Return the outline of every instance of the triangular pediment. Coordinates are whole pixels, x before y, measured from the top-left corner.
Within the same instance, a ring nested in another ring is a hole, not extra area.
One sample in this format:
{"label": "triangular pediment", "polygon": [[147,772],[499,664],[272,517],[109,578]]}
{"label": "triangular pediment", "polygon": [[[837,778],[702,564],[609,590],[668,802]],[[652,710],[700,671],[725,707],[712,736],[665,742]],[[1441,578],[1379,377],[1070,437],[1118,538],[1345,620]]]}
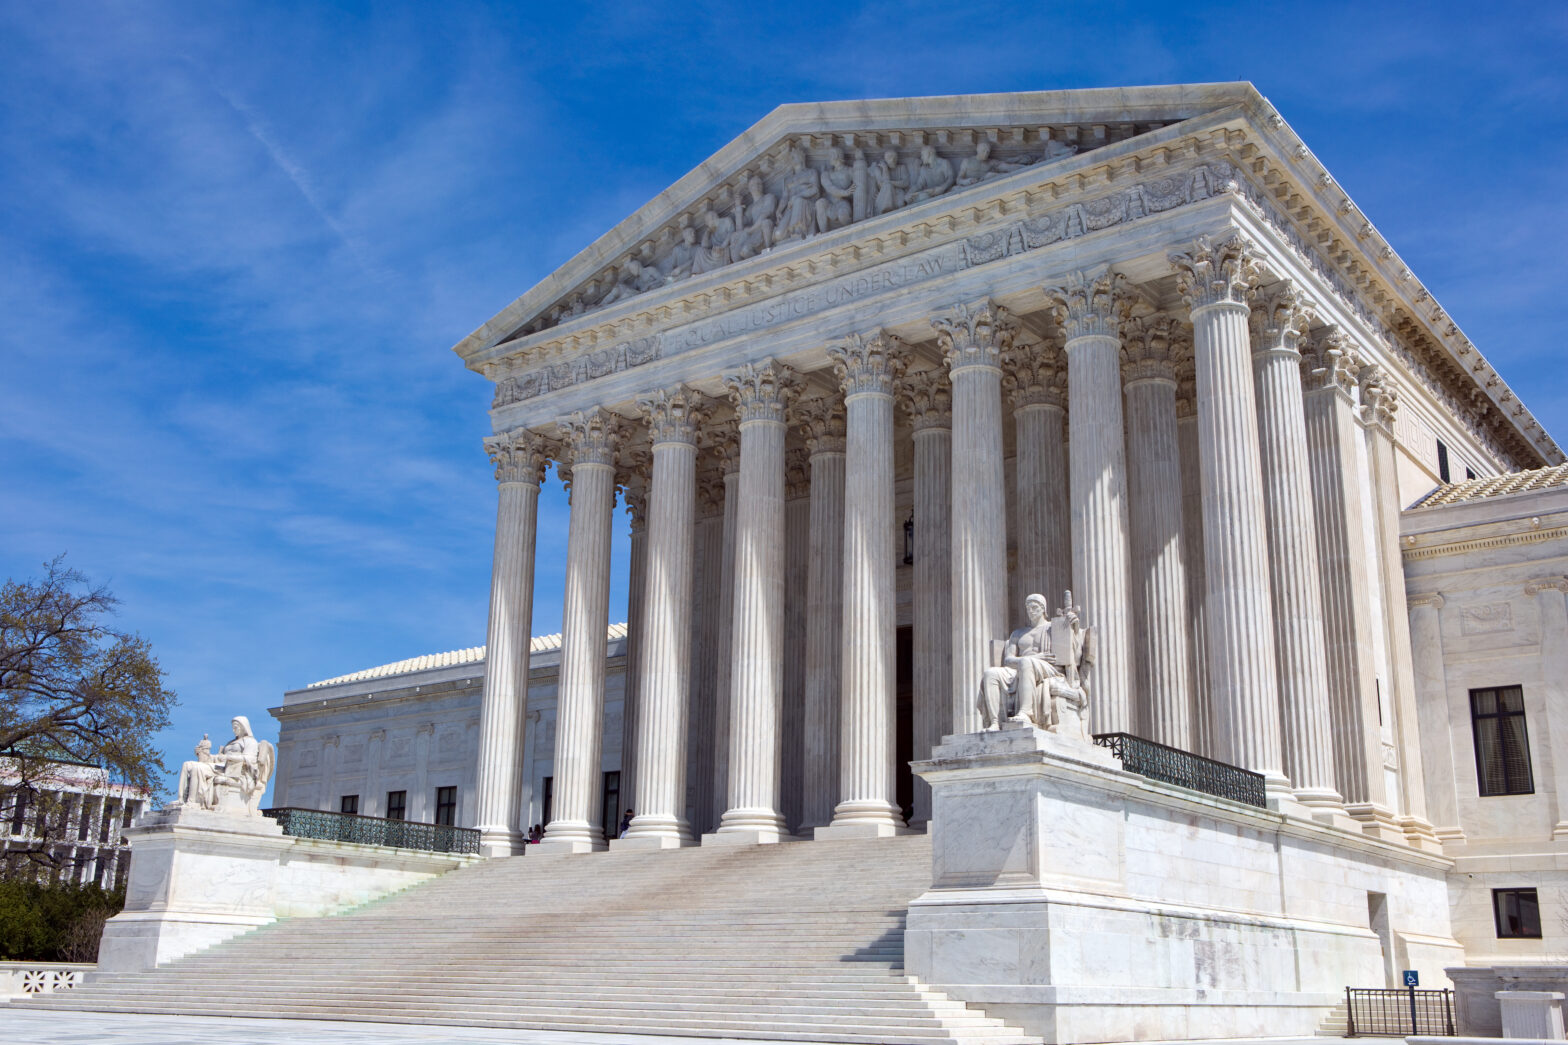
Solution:
{"label": "triangular pediment", "polygon": [[1058,162],[1220,110],[1266,104],[1249,83],[1208,84],[794,104],[779,107],[563,265],[454,348],[467,361],[493,347],[559,326],[675,283],[715,278],[726,268],[866,220],[977,190],[980,183]]}

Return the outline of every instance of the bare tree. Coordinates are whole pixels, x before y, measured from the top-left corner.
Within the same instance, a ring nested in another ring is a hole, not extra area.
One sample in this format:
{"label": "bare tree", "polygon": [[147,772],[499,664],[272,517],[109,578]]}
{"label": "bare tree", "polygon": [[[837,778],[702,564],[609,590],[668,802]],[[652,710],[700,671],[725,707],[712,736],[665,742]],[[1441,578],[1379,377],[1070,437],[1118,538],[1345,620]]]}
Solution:
{"label": "bare tree", "polygon": [[7,581],[0,590],[0,809],[28,817],[32,831],[8,841],[0,872],[28,863],[45,869],[57,864],[66,810],[58,787],[50,787],[63,762],[100,767],[110,779],[135,791],[155,792],[164,767],[151,738],[167,725],[176,694],[164,687],[164,676],[145,639],[110,627],[106,620],[118,602],[104,586],[92,586],[82,574],[65,566],[63,556],[47,563],[41,580]]}

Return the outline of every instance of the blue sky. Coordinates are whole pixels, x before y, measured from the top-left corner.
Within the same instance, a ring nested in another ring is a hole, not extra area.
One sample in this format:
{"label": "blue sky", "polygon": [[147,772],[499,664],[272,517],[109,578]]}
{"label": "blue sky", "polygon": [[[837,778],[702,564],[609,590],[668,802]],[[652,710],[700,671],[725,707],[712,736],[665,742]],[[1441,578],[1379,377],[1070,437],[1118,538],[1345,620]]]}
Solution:
{"label": "blue sky", "polygon": [[[120,625],[150,638],[182,702],[164,744],[175,766],[196,739],[243,711],[266,733],[283,690],[364,666],[483,642],[496,489],[481,450],[490,385],[464,369],[449,346],[779,103],[830,99],[1247,79],[1260,87],[1559,441],[1568,443],[1568,368],[1563,359],[1564,234],[1568,232],[1568,4],[991,4],[618,4],[0,3],[0,574],[28,577],[56,553],[121,596]],[[553,476],[542,501],[534,632],[558,630],[566,507]],[[625,614],[623,536],[611,613]]]}

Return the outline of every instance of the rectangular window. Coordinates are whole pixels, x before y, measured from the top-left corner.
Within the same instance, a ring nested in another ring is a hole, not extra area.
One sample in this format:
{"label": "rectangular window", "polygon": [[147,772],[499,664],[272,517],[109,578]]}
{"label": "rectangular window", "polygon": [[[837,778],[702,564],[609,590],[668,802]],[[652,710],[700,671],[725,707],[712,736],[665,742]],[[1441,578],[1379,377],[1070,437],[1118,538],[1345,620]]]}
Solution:
{"label": "rectangular window", "polygon": [[396,820],[404,820],[406,816],[406,802],[407,794],[406,790],[388,792],[386,799],[386,818]]}
{"label": "rectangular window", "polygon": [[359,797],[356,793],[351,795],[343,795],[340,799],[340,813],[352,815],[357,815],[359,811]]}
{"label": "rectangular window", "polygon": [[1533,794],[1533,782],[1528,742],[1522,686],[1470,690],[1470,695],[1476,763],[1480,797]]}
{"label": "rectangular window", "polygon": [[1533,888],[1519,889],[1493,889],[1495,925],[1498,938],[1541,938],[1541,931],[1537,890]]}
{"label": "rectangular window", "polygon": [[1451,474],[1448,449],[1440,439],[1437,443],[1437,459],[1439,478],[1444,483],[1449,483],[1451,479]]}
{"label": "rectangular window", "polygon": [[435,824],[451,826],[455,823],[455,818],[457,803],[457,788],[453,786],[436,788]]}
{"label": "rectangular window", "polygon": [[615,771],[603,773],[603,795],[601,813],[601,823],[607,839],[617,837],[620,816],[619,797],[620,773]]}
{"label": "rectangular window", "polygon": [[77,841],[87,841],[91,830],[94,811],[94,806],[84,797],[77,830]]}
{"label": "rectangular window", "polygon": [[[117,803],[112,800],[105,798],[103,806],[103,810],[99,823],[99,833],[98,840],[100,844],[107,844],[118,810]],[[101,873],[97,877],[101,885]]]}
{"label": "rectangular window", "polygon": [[23,791],[16,791],[13,796],[13,804],[11,810],[11,834],[16,835],[22,834],[26,824],[27,802],[27,793]]}

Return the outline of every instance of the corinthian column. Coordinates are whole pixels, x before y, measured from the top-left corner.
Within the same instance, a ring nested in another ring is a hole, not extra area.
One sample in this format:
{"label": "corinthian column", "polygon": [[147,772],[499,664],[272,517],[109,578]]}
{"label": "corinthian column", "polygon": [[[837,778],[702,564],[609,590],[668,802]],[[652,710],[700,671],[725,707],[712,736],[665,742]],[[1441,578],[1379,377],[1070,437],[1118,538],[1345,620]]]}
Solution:
{"label": "corinthian column", "polygon": [[1003,385],[1012,402],[1015,427],[1015,499],[1018,583],[1024,594],[1041,593],[1054,600],[1070,586],[1070,517],[1068,507],[1069,480],[1065,436],[1065,413],[1067,402],[1067,368],[1062,349],[1052,342],[1016,346],[1005,354]]}
{"label": "corinthian column", "polygon": [[1393,759],[1397,766],[1402,810],[1399,825],[1409,845],[1440,852],[1441,846],[1427,816],[1410,650],[1409,615],[1398,611],[1407,601],[1399,533],[1401,508],[1394,428],[1398,407],[1397,393],[1380,368],[1372,366],[1361,371],[1361,392],[1372,474],[1374,529],[1381,579],[1384,632],[1389,672]]}
{"label": "corinthian column", "polygon": [[1307,327],[1311,312],[1288,282],[1259,295],[1251,319],[1254,335],[1254,375],[1265,500],[1278,683],[1283,721],[1284,768],[1301,803],[1331,812],[1342,812],[1343,800],[1334,785],[1326,645],[1305,420],[1298,340]]}
{"label": "corinthian column", "polygon": [[1015,323],[1008,311],[986,299],[957,307],[933,320],[951,376],[953,409],[953,461],[951,591],[952,605],[952,730],[958,734],[976,732],[982,727],[976,701],[982,671],[989,665],[989,642],[1007,636],[1006,513],[1001,400],[1001,353],[1011,347]]}
{"label": "corinthian column", "polygon": [[1191,253],[1171,254],[1180,290],[1191,309],[1194,331],[1206,576],[1206,600],[1211,688],[1215,706],[1215,742],[1219,759],[1265,774],[1267,787],[1276,798],[1288,791],[1289,783],[1283,772],[1264,503],[1255,397],[1252,385],[1247,295],[1255,280],[1256,265],[1250,244],[1234,234],[1216,243],[1200,237]]}
{"label": "corinthian column", "polygon": [[580,852],[604,850],[606,845],[599,809],[612,517],[615,500],[615,456],[621,433],[621,419],[606,411],[598,409],[559,420],[571,462],[571,497],[557,710],[552,819],[540,844],[544,852]]}
{"label": "corinthian column", "polygon": [[641,702],[641,651],[644,635],[645,585],[646,581],[648,510],[651,462],[647,450],[623,451],[623,469],[618,476],[627,513],[630,519],[625,657],[621,730],[619,802],[621,809],[638,809],[637,772],[639,721]]}
{"label": "corinthian column", "polygon": [[1336,789],[1344,798],[1348,814],[1363,822],[1363,830],[1394,841],[1399,834],[1392,821],[1382,763],[1373,634],[1374,618],[1369,581],[1374,565],[1365,537],[1366,481],[1357,445],[1362,435],[1356,416],[1354,392],[1360,365],[1345,337],[1331,329],[1319,339],[1306,366],[1308,378],[1304,404],[1314,502],[1321,593],[1324,614]]}
{"label": "corinthian column", "polygon": [[828,348],[845,395],[847,433],[843,595],[840,799],[830,826],[816,830],[815,837],[884,836],[898,833],[904,826],[895,793],[896,654],[896,557],[893,476],[893,387],[905,366],[906,347],[879,329],[869,335],[855,335]]}
{"label": "corinthian column", "polygon": [[526,710],[538,496],[550,446],[533,432],[518,429],[485,439],[485,450],[494,464],[499,493],[486,654],[486,669],[481,709],[476,803],[481,852],[492,857],[515,855],[523,849],[522,806],[523,782],[520,753],[523,749],[523,720]]}
{"label": "corinthian column", "polygon": [[[943,370],[930,370],[905,380],[900,397],[912,424],[914,445],[913,508],[913,687],[912,758],[917,761],[927,759],[952,726],[950,710],[952,683],[951,656],[951,497],[952,475],[951,384]],[[928,782],[916,775],[914,785],[912,823],[927,823],[931,816],[931,794]]]}
{"label": "corinthian column", "polygon": [[1177,381],[1177,436],[1182,475],[1184,559],[1187,577],[1189,620],[1187,626],[1192,702],[1190,712],[1193,752],[1213,758],[1211,699],[1208,682],[1205,616],[1205,568],[1203,551],[1202,493],[1201,489],[1196,409],[1196,380],[1190,335],[1176,339],[1174,350]]}
{"label": "corinthian column", "polygon": [[845,415],[842,401],[835,395],[801,402],[795,416],[804,434],[810,467],[810,546],[807,585],[807,613],[802,832],[828,825],[838,802],[840,774],[840,704],[843,603],[845,464]]}
{"label": "corinthian column", "polygon": [[1172,352],[1172,319],[1158,314],[1126,323],[1123,348],[1130,508],[1133,605],[1136,637],[1137,681],[1142,700],[1141,731],[1147,738],[1183,750],[1192,750],[1190,659],[1188,644],[1188,600],[1180,452],[1176,401],[1177,383]]}
{"label": "corinthian column", "polygon": [[638,405],[648,423],[652,448],[652,480],[649,498],[640,652],[635,771],[636,812],[625,837],[611,842],[612,847],[672,848],[694,843],[685,814],[688,695],[691,690],[692,591],[695,527],[697,431],[704,417],[696,393],[679,386],[640,401]]}
{"label": "corinthian column", "polygon": [[1067,284],[1047,291],[1057,304],[1065,333],[1068,364],[1070,467],[1071,476],[1073,589],[1076,602],[1083,607],[1084,623],[1094,628],[1099,636],[1099,657],[1093,669],[1092,727],[1094,732],[1126,732],[1132,730],[1132,639],[1129,623],[1130,604],[1127,487],[1121,384],[1119,327],[1128,307],[1117,274],[1106,272],[1074,274]]}
{"label": "corinthian column", "polygon": [[728,806],[729,784],[730,723],[733,698],[732,688],[735,556],[739,492],[740,440],[737,428],[732,423],[716,429],[713,437],[722,475],[723,504],[717,616],[715,622],[715,686],[713,708],[712,772],[710,821],[716,825]]}
{"label": "corinthian column", "polygon": [[784,574],[785,399],[793,383],[793,374],[771,359],[724,376],[740,419],[740,473],[736,519],[733,622],[730,687],[731,691],[728,806],[712,839],[721,842],[776,842],[787,835],[779,810]]}

